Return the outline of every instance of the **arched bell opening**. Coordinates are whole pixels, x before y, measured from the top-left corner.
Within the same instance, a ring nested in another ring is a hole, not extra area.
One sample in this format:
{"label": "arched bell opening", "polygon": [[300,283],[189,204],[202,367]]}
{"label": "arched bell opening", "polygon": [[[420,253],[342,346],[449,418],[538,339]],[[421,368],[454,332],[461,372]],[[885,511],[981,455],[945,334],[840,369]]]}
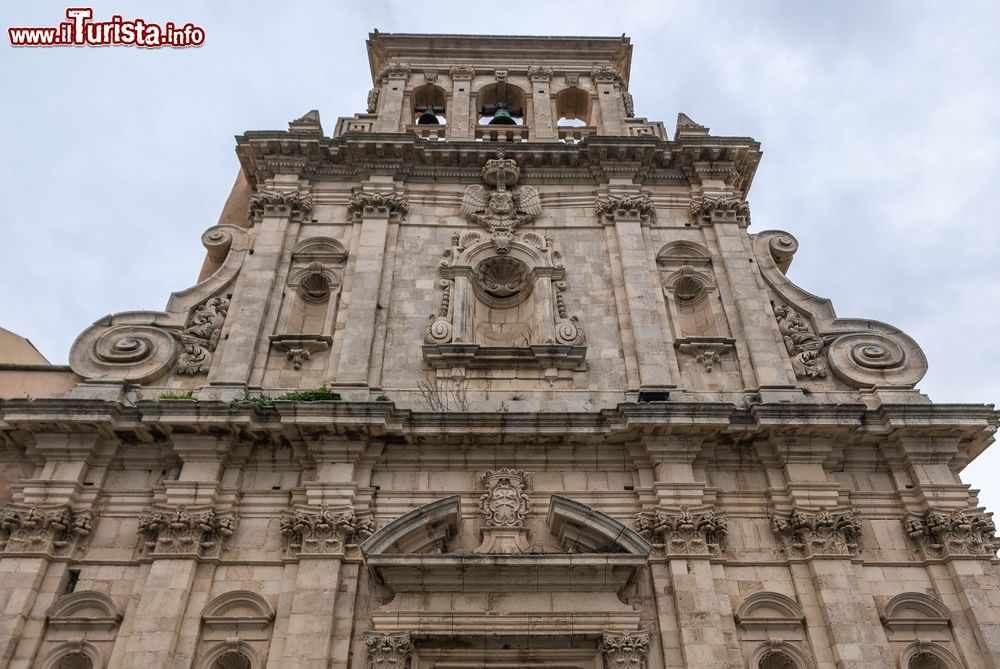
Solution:
{"label": "arched bell opening", "polygon": [[563,90],[556,96],[556,107],[557,127],[576,127],[592,125],[590,97],[586,91],[576,87],[572,87]]}
{"label": "arched bell opening", "polygon": [[523,125],[526,112],[526,93],[520,88],[507,82],[497,82],[485,86],[478,91],[477,98],[479,109],[479,125]]}
{"label": "arched bell opening", "polygon": [[411,122],[418,125],[447,125],[447,93],[443,87],[428,83],[414,89],[411,96],[412,105],[411,114]]}

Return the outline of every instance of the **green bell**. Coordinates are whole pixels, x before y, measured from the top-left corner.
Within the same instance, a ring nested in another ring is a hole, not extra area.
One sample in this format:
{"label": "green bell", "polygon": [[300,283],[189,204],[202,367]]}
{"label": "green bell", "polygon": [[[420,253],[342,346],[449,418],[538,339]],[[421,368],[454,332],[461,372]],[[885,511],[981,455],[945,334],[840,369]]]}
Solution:
{"label": "green bell", "polygon": [[417,125],[441,124],[440,123],[432,107],[427,107],[420,116],[417,121]]}
{"label": "green bell", "polygon": [[493,117],[489,123],[489,125],[516,125],[515,121],[512,117],[509,111],[505,108],[498,108]]}

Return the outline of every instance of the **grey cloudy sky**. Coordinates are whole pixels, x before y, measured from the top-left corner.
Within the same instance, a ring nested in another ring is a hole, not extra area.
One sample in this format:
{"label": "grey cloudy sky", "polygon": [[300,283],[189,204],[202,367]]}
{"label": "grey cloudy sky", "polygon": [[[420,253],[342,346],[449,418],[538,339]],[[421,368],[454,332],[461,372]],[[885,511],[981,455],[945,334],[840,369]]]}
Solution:
{"label": "grey cloudy sky", "polygon": [[[931,369],[919,386],[936,401],[993,403],[999,398],[1000,213],[992,197],[1000,167],[1000,2],[851,1],[673,2],[513,2],[285,2],[101,2],[93,5],[97,20],[116,14],[159,22],[194,23],[206,29],[206,44],[198,49],[77,48],[11,49],[4,34],[0,55],[0,122],[6,135],[0,169],[0,325],[29,338],[53,362],[64,363],[74,336],[103,314],[125,310],[162,308],[169,294],[194,282],[204,255],[199,233],[215,223],[238,167],[232,135],[251,129],[284,129],[289,120],[317,107],[329,132],[338,118],[363,110],[370,79],[364,41],[372,27],[385,32],[629,35],[635,47],[631,83],[637,114],[672,123],[681,110],[716,134],[749,135],[763,142],[764,156],[750,196],[754,230],[787,229],[801,242],[789,276],[805,289],[833,300],[839,315],[884,320],[906,331],[924,347]],[[63,19],[66,3],[4,3],[1,26],[51,26]],[[991,509],[999,505],[1000,445],[965,470]]]}

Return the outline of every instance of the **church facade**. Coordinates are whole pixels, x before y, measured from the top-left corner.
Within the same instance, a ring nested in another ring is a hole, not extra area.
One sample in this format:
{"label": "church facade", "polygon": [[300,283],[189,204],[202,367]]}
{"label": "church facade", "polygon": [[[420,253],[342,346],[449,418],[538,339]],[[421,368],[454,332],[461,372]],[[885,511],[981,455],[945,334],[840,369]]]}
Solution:
{"label": "church facade", "polygon": [[[991,405],[934,404],[916,388],[928,365],[916,341],[877,320],[838,317],[832,305],[785,278],[798,245],[791,233],[752,228],[747,197],[762,150],[753,138],[719,136],[681,113],[671,135],[662,123],[637,116],[629,88],[629,39],[375,34],[367,41],[373,83],[365,112],[338,119],[331,134],[312,111],[280,131],[250,131],[236,138],[241,172],[219,224],[203,233],[207,261],[197,284],[170,296],[165,310],[118,313],[95,322],[73,344],[68,371],[28,365],[0,370],[19,390],[1,401],[0,667],[235,669],[876,669],[985,669],[1000,666],[1000,587],[996,527],[958,472],[989,445],[1000,418]],[[46,392],[29,393],[36,375]]]}

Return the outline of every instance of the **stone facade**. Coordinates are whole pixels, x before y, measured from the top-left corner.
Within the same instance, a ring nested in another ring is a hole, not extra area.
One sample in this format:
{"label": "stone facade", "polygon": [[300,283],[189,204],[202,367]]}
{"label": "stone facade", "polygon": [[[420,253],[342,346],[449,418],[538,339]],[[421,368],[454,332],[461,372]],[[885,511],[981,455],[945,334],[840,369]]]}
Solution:
{"label": "stone facade", "polygon": [[0,668],[498,669],[512,665],[574,669],[1000,667],[1000,595],[996,527],[957,473],[992,442],[999,416],[990,405],[936,405],[914,388],[927,369],[920,347],[907,335],[880,321],[837,317],[830,303],[792,284],[785,275],[798,244],[788,232],[752,231],[747,196],[761,153],[754,139],[718,136],[681,113],[672,140],[661,123],[638,117],[628,88],[631,47],[626,38],[554,38],[372,35],[368,43],[374,86],[358,115],[338,120],[331,138],[313,111],[291,122],[288,131],[247,132],[236,139],[242,171],[219,224],[202,235],[208,253],[198,285],[171,295],[164,311],[123,312],[96,321],[74,343],[64,391],[0,402],[0,440],[8,488],[0,510]]}

